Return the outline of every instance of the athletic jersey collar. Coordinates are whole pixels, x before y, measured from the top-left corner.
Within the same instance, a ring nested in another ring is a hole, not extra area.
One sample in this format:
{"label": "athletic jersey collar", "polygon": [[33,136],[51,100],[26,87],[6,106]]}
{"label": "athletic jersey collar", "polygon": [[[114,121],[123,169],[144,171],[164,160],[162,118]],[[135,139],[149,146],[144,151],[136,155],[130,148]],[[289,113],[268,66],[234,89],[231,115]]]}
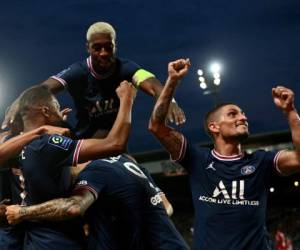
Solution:
{"label": "athletic jersey collar", "polygon": [[87,61],[87,65],[90,72],[96,79],[101,80],[107,78],[112,75],[115,69],[115,66],[113,66],[111,70],[110,70],[106,73],[101,75],[96,72],[93,67],[92,62],[91,56],[90,56],[85,60]]}
{"label": "athletic jersey collar", "polygon": [[212,151],[211,149],[211,154],[217,159],[223,161],[232,161],[239,160],[244,157],[244,153],[243,151],[239,154],[235,155],[227,156],[220,154],[214,149]]}

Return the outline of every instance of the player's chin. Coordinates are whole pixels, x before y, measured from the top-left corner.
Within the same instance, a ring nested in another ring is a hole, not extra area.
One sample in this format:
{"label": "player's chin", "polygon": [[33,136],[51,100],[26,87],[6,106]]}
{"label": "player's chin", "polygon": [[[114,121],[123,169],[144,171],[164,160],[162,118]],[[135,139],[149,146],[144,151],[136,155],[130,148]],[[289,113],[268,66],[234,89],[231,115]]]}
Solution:
{"label": "player's chin", "polygon": [[250,131],[246,130],[242,132],[239,132],[236,137],[239,142],[242,142],[246,140],[249,136],[249,132]]}

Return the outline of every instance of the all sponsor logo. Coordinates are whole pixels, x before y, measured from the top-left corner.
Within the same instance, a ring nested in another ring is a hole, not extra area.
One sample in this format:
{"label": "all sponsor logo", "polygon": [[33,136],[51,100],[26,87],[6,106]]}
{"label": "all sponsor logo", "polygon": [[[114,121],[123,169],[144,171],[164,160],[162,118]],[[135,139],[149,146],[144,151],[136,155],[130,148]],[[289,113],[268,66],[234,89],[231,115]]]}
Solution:
{"label": "all sponsor logo", "polygon": [[259,201],[255,200],[249,200],[245,199],[245,180],[233,180],[231,184],[231,187],[229,188],[225,186],[222,180],[221,180],[215,188],[213,192],[212,196],[210,196],[200,195],[199,200],[205,202],[219,204],[234,205],[238,205],[259,206]]}

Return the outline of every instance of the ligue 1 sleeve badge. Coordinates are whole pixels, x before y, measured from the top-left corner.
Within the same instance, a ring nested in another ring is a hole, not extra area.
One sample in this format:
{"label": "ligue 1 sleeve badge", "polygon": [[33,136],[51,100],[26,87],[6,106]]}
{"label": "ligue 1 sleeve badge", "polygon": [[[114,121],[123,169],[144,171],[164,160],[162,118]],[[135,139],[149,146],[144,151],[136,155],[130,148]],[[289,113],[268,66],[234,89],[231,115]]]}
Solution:
{"label": "ligue 1 sleeve badge", "polygon": [[53,145],[53,146],[58,147],[65,150],[68,150],[72,142],[73,141],[69,138],[63,136],[57,135],[52,135],[49,137],[48,144]]}

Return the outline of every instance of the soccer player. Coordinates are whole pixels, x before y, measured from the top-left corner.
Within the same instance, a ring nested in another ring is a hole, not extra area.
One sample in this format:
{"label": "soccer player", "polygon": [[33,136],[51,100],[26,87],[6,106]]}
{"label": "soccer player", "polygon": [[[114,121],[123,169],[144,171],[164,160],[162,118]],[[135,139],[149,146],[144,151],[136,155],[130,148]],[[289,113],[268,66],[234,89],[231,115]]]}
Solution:
{"label": "soccer player", "polygon": [[10,168],[4,163],[7,159],[15,157],[20,153],[24,146],[33,140],[46,133],[49,134],[57,134],[64,135],[69,134],[69,130],[65,128],[60,128],[46,125],[33,130],[10,139],[9,139],[15,131],[7,131],[0,134],[0,169],[1,173],[0,206],[0,249],[4,249],[7,250],[11,249],[15,250],[19,249],[23,249],[24,230],[21,230],[21,227],[15,227],[12,229],[7,223],[5,215],[6,206],[10,203],[11,197]]}
{"label": "soccer player", "polygon": [[[120,108],[115,122],[106,139],[90,139],[75,141],[67,137],[56,135],[45,135],[34,140],[27,146],[23,150],[18,160],[11,163],[11,167],[13,176],[12,204],[28,205],[35,204],[59,197],[63,197],[69,194],[71,185],[70,166],[75,166],[79,162],[83,162],[105,156],[118,154],[125,150],[129,132],[131,120],[131,110],[135,94],[135,90],[130,83],[124,81],[117,89],[117,94],[120,100]],[[41,223],[29,222],[24,225],[26,230],[26,249],[82,249],[84,242],[83,234],[80,234],[81,225],[76,221],[66,223]],[[24,92],[20,99],[20,113],[23,120],[25,132],[30,131],[42,125],[60,125],[63,120],[58,102],[48,89],[43,86],[36,86]]]}
{"label": "soccer player", "polygon": [[[91,137],[104,138],[112,126],[117,114],[119,107],[119,101],[115,91],[121,81],[126,80],[133,83],[136,88],[140,88],[144,92],[157,99],[161,92],[162,88],[160,83],[153,74],[147,71],[137,64],[129,60],[117,57],[116,54],[116,33],[113,27],[109,24],[105,22],[97,22],[90,26],[86,33],[87,44],[86,42],[87,50],[90,56],[85,60],[74,63],[61,72],[51,77],[42,84],[55,94],[65,89],[69,92],[73,99],[77,112],[77,122],[75,131],[78,138],[89,138]],[[184,114],[173,99],[170,108],[168,118],[178,124],[182,123],[186,120]],[[3,123],[3,128],[12,125],[18,109],[18,99],[12,106]]]}
{"label": "soccer player", "polygon": [[13,224],[18,223],[24,220],[63,220],[84,214],[87,209],[86,215],[90,226],[90,233],[88,243],[88,249],[98,250],[111,249],[133,250],[154,249],[152,250],[167,249],[171,250],[178,249],[188,249],[188,247],[170,220],[162,203],[161,192],[154,183],[150,175],[147,170],[141,167],[130,156],[122,154],[116,157],[105,158],[93,161],[80,173],[73,192],[73,196],[69,198],[56,199],[34,206],[24,206],[12,205],[7,208],[7,213],[8,221]]}
{"label": "soccer player", "polygon": [[282,110],[288,121],[292,135],[295,150],[287,150],[276,152],[267,152],[263,150],[259,150],[252,153],[247,153],[242,150],[241,143],[249,134],[247,117],[240,107],[232,103],[222,104],[211,110],[205,117],[205,127],[214,142],[213,150],[190,145],[184,135],[166,125],[167,111],[176,87],[179,82],[188,71],[190,61],[182,59],[170,63],[168,67],[168,80],[154,108],[149,125],[151,131],[170,153],[172,160],[178,162],[188,171],[196,217],[195,221],[194,248],[204,250],[269,249],[265,221],[266,207],[268,191],[268,183],[271,171],[275,171],[282,175],[288,175],[300,171],[300,120],[294,104],[294,94],[290,89],[280,86],[272,89],[273,99],[276,106]]}

